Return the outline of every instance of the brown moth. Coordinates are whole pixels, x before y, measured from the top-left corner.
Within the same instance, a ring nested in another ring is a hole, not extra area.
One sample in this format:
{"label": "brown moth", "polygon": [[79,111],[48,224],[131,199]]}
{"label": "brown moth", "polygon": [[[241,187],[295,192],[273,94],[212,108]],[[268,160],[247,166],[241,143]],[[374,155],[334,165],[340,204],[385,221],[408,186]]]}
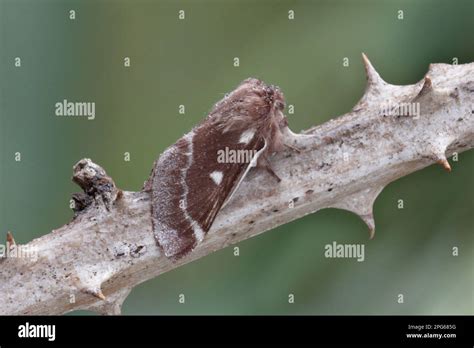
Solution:
{"label": "brown moth", "polygon": [[270,155],[283,149],[283,133],[288,123],[282,111],[285,107],[284,96],[278,87],[265,85],[261,80],[250,78],[241,83],[237,88],[216,104],[205,120],[167,149],[155,163],[150,177],[145,185],[145,189],[151,190],[152,224],[155,237],[167,257],[180,258],[193,250],[198,243],[202,241],[220,210],[230,199],[250,169],[255,166],[265,169],[280,182],[278,177],[271,168],[268,159]]}

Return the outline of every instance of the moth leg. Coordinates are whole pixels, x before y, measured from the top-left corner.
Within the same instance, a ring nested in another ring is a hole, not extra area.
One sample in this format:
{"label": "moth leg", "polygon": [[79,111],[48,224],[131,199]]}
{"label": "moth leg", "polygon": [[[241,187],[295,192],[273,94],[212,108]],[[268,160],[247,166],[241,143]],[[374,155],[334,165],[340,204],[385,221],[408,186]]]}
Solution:
{"label": "moth leg", "polygon": [[257,168],[259,168],[263,169],[273,177],[279,182],[281,182],[281,178],[274,172],[269,161],[268,160],[266,156],[263,156],[259,158],[257,162]]}
{"label": "moth leg", "polygon": [[279,182],[281,182],[281,178],[273,171],[272,167],[268,164],[261,168],[264,169]]}
{"label": "moth leg", "polygon": [[301,149],[293,145],[285,143],[284,146],[285,146],[290,149],[298,153],[301,153],[302,151]]}

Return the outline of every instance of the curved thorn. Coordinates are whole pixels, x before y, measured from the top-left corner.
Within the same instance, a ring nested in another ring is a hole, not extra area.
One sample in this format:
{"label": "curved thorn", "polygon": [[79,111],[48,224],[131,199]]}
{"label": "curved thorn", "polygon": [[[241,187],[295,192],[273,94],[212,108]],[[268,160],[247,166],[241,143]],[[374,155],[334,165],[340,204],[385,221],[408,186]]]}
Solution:
{"label": "curved thorn", "polygon": [[15,239],[14,237],[13,239],[13,234],[9,231],[7,233],[7,246],[10,251],[16,244]]}
{"label": "curved thorn", "polygon": [[380,84],[384,82],[373,66],[365,53],[362,53],[362,56],[365,68],[367,79],[369,85],[378,84]]}
{"label": "curved thorn", "polygon": [[445,157],[441,158],[440,157],[437,161],[437,163],[443,167],[447,172],[451,172],[451,167],[449,163]]}
{"label": "curved thorn", "polygon": [[103,294],[101,290],[97,290],[99,291],[95,294],[93,294],[97,297],[102,300],[106,300],[106,298],[104,294]]}
{"label": "curved thorn", "polygon": [[106,297],[105,296],[100,289],[98,290],[97,291],[92,293],[94,296],[102,300],[106,300]]}
{"label": "curved thorn", "polygon": [[100,288],[96,289],[85,289],[84,292],[92,295],[102,300],[106,300],[106,298],[104,294],[102,292]]}
{"label": "curved thorn", "polygon": [[8,230],[6,240],[8,244],[10,247],[16,245],[16,243],[11,232],[9,231]]}
{"label": "curved thorn", "polygon": [[416,98],[422,97],[422,96],[427,94],[428,93],[433,90],[432,83],[432,81],[429,75],[426,75],[424,79],[424,83],[421,89]]}
{"label": "curved thorn", "polygon": [[374,218],[372,213],[371,213],[364,215],[360,215],[360,218],[365,222],[369,229],[369,239],[371,240],[374,238],[375,234],[375,223]]}

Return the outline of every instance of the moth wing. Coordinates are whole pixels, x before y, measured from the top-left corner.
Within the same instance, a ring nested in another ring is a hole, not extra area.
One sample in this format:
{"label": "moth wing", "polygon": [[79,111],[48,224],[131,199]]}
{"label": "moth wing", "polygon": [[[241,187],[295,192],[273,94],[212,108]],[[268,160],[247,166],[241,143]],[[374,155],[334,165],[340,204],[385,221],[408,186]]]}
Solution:
{"label": "moth wing", "polygon": [[265,140],[263,140],[264,144],[264,145],[261,149],[257,151],[247,167],[246,167],[244,172],[240,177],[237,183],[224,202],[222,206],[223,207],[228,204],[229,200],[230,201],[249,171],[252,167],[256,167],[259,156],[267,149],[267,144]]}
{"label": "moth wing", "polygon": [[[195,134],[197,139],[205,137],[206,141],[194,141],[193,146],[193,164],[188,171],[186,177],[186,183],[188,188],[187,211],[191,219],[201,228],[204,233],[209,230],[218,212],[233,194],[255,161],[258,154],[258,150],[263,144],[263,140],[256,136],[252,137],[248,142],[240,142],[241,132],[233,132],[223,133],[219,130],[204,127]],[[224,158],[218,158],[221,153]],[[231,154],[226,157],[222,154]],[[198,241],[204,236],[199,236]]]}
{"label": "moth wing", "polygon": [[[184,137],[164,153],[158,162],[156,169],[156,174],[152,192],[152,217],[155,236],[168,257],[180,257],[191,251],[204,237],[205,233],[209,230],[217,214],[224,204],[228,202],[250,169],[256,162],[258,157],[266,147],[264,140],[255,135],[246,142],[239,141],[241,134],[233,132],[224,134],[219,130],[202,125]],[[232,153],[240,153],[247,157],[245,163],[233,163],[232,158],[219,162],[219,154],[228,150]]]}

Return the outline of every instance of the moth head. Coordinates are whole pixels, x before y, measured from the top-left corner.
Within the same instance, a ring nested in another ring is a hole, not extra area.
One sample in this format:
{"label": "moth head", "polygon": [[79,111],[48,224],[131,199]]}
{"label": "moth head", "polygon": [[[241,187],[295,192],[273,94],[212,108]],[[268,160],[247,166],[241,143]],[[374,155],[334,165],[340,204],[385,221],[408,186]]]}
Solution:
{"label": "moth head", "polygon": [[215,105],[208,118],[217,129],[221,129],[223,133],[234,131],[239,133],[251,128],[258,130],[258,134],[268,140],[278,136],[279,134],[287,124],[286,118],[283,113],[285,106],[285,100],[283,94],[279,88],[275,86],[266,84],[262,81],[254,78],[248,78],[241,83],[237,88],[227,95]]}
{"label": "moth head", "polygon": [[235,91],[236,92],[242,92],[244,98],[242,101],[246,104],[256,107],[259,115],[264,116],[269,116],[270,113],[276,111],[283,111],[285,107],[285,100],[283,94],[278,86],[271,85],[267,85],[262,81],[254,78],[250,78],[243,81]]}

